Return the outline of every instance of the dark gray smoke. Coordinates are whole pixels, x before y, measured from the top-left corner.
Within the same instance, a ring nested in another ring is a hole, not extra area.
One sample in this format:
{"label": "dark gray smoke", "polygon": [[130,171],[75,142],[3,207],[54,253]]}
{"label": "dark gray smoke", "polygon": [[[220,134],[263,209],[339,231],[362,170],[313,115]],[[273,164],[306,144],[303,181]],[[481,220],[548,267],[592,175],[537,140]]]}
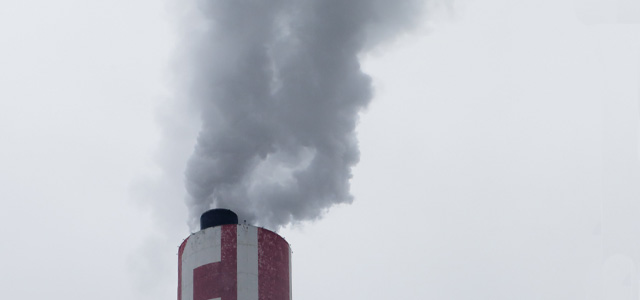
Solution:
{"label": "dark gray smoke", "polygon": [[189,57],[186,70],[189,98],[201,113],[202,125],[193,154],[188,163],[186,174],[187,202],[190,212],[190,224],[193,228],[199,215],[211,207],[231,208],[249,222],[275,229],[290,222],[318,218],[334,204],[351,202],[349,183],[352,176],[351,169],[360,160],[355,130],[360,112],[372,99],[371,80],[361,69],[358,57],[362,52],[413,24],[420,15],[422,0],[203,0],[198,1],[187,21],[189,38],[185,43],[185,57]]}

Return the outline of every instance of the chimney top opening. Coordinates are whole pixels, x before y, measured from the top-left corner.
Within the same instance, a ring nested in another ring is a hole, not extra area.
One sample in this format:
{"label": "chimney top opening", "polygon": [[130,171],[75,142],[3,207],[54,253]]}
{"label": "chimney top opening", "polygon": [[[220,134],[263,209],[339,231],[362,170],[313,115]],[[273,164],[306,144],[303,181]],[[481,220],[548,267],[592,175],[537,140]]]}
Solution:
{"label": "chimney top opening", "polygon": [[238,225],[238,216],[232,211],[228,209],[213,209],[208,211],[207,211],[201,215],[200,220],[200,226],[202,230],[209,228],[223,225],[234,224]]}

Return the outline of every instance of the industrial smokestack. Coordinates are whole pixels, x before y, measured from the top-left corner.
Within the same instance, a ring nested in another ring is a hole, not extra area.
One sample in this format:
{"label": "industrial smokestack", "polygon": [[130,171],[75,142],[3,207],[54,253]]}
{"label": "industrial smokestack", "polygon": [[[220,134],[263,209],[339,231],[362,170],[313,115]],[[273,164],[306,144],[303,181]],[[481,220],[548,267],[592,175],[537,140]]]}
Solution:
{"label": "industrial smokestack", "polygon": [[292,300],[291,278],[291,252],[289,244],[275,232],[245,224],[239,226],[237,216],[234,212],[224,209],[215,209],[204,213],[201,217],[201,230],[188,237],[179,248],[178,300]]}
{"label": "industrial smokestack", "polygon": [[186,169],[187,204],[190,212],[189,224],[192,229],[196,228],[198,216],[210,208],[227,207],[235,210],[241,219],[276,230],[289,222],[319,218],[331,205],[352,202],[350,191],[351,168],[359,161],[358,143],[355,131],[360,111],[368,105],[372,96],[371,80],[361,69],[358,56],[383,40],[394,36],[415,23],[426,0],[228,0],[186,2],[185,28],[186,39],[181,45],[186,62],[182,65],[190,108],[195,108],[200,114],[202,125],[194,150]]}

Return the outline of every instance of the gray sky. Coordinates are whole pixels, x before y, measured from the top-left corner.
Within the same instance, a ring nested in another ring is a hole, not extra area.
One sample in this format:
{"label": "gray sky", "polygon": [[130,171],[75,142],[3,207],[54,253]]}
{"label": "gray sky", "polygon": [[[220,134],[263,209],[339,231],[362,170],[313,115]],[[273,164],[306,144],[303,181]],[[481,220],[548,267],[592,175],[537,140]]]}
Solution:
{"label": "gray sky", "polygon": [[[293,297],[300,299],[639,299],[640,238],[639,153],[640,3],[629,0],[541,0],[535,1],[463,0],[436,12],[414,31],[361,56],[364,69],[372,77],[376,94],[357,127],[361,155],[351,183],[354,204],[335,206],[321,220],[285,228],[279,232],[293,245]],[[4,238],[0,246],[0,294],[9,299],[175,299],[177,246],[188,233],[183,174],[199,125],[192,112],[176,104],[174,54],[177,48],[174,23],[181,6],[161,1],[112,1],[101,3],[71,0],[26,2],[5,0],[0,9],[0,231]]]}

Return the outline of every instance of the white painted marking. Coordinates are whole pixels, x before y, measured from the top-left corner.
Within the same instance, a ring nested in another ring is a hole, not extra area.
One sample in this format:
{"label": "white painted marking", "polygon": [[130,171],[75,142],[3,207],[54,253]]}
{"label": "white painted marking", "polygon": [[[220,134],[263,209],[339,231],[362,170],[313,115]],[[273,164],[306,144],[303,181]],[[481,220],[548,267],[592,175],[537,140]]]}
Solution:
{"label": "white painted marking", "polygon": [[[221,227],[213,227],[198,232],[189,237],[182,256],[182,281],[181,286],[182,300],[193,300],[193,270],[201,266],[221,261]],[[221,300],[220,298],[210,299],[213,300]]]}
{"label": "white painted marking", "polygon": [[258,246],[257,227],[247,225],[238,226],[237,235],[237,239],[238,243],[237,247],[238,293],[238,300],[258,300]]}

